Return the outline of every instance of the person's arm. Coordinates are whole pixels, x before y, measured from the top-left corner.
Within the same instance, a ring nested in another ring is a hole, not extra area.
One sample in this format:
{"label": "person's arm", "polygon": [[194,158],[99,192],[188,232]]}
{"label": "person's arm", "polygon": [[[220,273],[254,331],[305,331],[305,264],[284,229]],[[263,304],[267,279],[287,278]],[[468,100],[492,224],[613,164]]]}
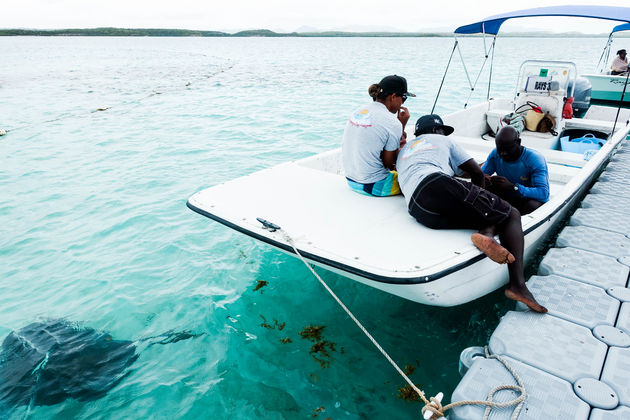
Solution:
{"label": "person's arm", "polygon": [[[391,129],[392,131],[388,138],[387,143],[384,149],[381,153],[381,157],[384,167],[389,170],[395,170],[395,165],[399,151],[403,147],[406,142],[405,126],[410,116],[407,108],[401,107],[397,115],[397,117],[402,126],[402,130],[400,138],[393,135],[394,128]],[[388,149],[395,149],[393,150],[386,150]]]}
{"label": "person's arm", "polygon": [[402,125],[402,135],[400,141],[400,147],[399,149],[403,147],[406,143],[407,135],[405,131],[406,124],[409,120],[410,116],[409,112],[407,108],[401,106],[400,110],[398,112],[397,118],[398,118]]}
{"label": "person's arm", "polygon": [[485,187],[485,174],[481,169],[479,165],[475,160],[471,158],[460,165],[459,164],[459,169],[466,172],[470,177],[473,184],[483,188]]}
{"label": "person's arm", "polygon": [[493,149],[489,154],[486,160],[483,164],[481,169],[485,174],[489,175],[493,175],[496,171],[497,170],[496,165],[496,158],[497,154],[496,149]]}
{"label": "person's arm", "polygon": [[381,154],[384,167],[388,169],[389,170],[394,170],[397,157],[399,151],[398,149],[393,151],[383,150]]}
{"label": "person's arm", "polygon": [[549,200],[549,189],[548,172],[546,164],[543,161],[543,165],[536,166],[533,171],[530,180],[532,185],[528,187],[517,184],[519,193],[523,197],[533,199],[544,203]]}
{"label": "person's arm", "polygon": [[549,191],[548,170],[544,157],[531,154],[527,155],[527,166],[531,168],[530,181],[531,186],[525,186],[521,184],[514,184],[504,177],[500,176],[496,176],[492,177],[492,184],[495,189],[506,193],[513,193],[520,197],[537,200],[543,203],[549,200]]}

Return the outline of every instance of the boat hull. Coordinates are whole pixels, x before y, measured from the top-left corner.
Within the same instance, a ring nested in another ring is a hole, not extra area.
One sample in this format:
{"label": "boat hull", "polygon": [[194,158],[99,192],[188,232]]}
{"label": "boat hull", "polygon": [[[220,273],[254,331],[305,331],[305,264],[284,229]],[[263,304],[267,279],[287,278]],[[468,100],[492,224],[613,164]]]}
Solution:
{"label": "boat hull", "polygon": [[[589,75],[582,75],[589,80],[592,86],[591,97],[592,100],[607,101],[613,101],[617,102],[621,100],[622,95],[627,78],[623,76],[599,75]],[[623,98],[623,103],[630,103],[630,89],[626,88],[626,92]]]}

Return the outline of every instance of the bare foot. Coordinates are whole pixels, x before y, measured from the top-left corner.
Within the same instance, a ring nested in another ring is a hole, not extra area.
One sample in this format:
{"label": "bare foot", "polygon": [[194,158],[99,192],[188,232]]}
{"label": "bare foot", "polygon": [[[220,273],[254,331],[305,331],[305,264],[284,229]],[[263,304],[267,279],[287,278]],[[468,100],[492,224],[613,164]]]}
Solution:
{"label": "bare foot", "polygon": [[514,300],[519,301],[523,303],[529,308],[533,311],[541,313],[546,313],[549,311],[537,302],[531,293],[524,285],[522,289],[518,289],[509,287],[505,290],[505,294],[507,298]]}
{"label": "bare foot", "polygon": [[515,257],[505,248],[495,241],[493,237],[486,236],[480,233],[474,233],[471,237],[473,244],[493,261],[501,264],[508,263],[512,263],[515,261]]}

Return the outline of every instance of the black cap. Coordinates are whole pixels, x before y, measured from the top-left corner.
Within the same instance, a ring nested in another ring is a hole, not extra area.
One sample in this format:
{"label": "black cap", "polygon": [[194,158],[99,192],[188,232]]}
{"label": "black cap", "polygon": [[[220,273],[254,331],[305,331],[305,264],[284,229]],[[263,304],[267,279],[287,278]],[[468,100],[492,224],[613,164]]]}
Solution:
{"label": "black cap", "polygon": [[619,50],[617,51],[617,55],[620,55],[621,53],[626,54],[626,50],[624,49]]}
{"label": "black cap", "polygon": [[401,95],[404,94],[411,97],[417,96],[407,91],[407,83],[405,78],[401,76],[395,75],[391,75],[383,78],[379,83],[380,87],[386,95],[393,93]]}
{"label": "black cap", "polygon": [[418,135],[432,132],[433,127],[443,128],[446,136],[452,134],[455,128],[443,124],[443,121],[439,115],[435,114],[428,114],[420,117],[416,122],[414,135],[418,136]]}

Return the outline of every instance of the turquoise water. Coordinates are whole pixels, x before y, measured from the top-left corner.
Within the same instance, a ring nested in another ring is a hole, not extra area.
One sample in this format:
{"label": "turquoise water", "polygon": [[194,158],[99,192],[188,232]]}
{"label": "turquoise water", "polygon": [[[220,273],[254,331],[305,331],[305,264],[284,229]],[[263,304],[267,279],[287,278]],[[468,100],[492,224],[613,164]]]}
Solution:
{"label": "turquoise water", "polygon": [[[199,190],[272,165],[338,147],[348,112],[368,99],[367,87],[389,73],[403,74],[418,97],[407,102],[413,119],[430,110],[452,45],[452,39],[256,38],[42,38],[0,37],[3,64],[0,69],[0,127],[9,131],[0,141],[0,338],[35,321],[59,318],[111,334],[116,339],[134,341],[172,331],[188,331],[197,337],[155,347],[138,340],[138,357],[127,377],[100,399],[85,402],[70,399],[56,405],[19,407],[0,413],[0,418],[187,418],[266,419],[321,418],[344,419],[417,417],[422,406],[396,398],[403,381],[299,261],[190,211],[185,205],[187,198]],[[457,364],[460,351],[470,345],[484,345],[501,315],[514,306],[498,292],[456,308],[435,308],[412,303],[319,269],[322,276],[400,365],[416,366],[411,378],[430,394],[444,390],[447,400],[458,381]],[[583,72],[593,71],[605,39],[503,39],[498,42],[491,96],[512,93],[520,62],[526,57],[572,59]],[[467,96],[465,70],[455,61],[436,111],[443,114],[459,109]],[[298,334],[308,325],[324,326],[323,338],[335,344],[324,368],[308,353],[313,343]],[[464,55],[480,58],[482,40],[463,39]],[[468,69],[473,80],[481,60],[471,60]],[[485,89],[478,88],[472,102],[486,97]],[[259,279],[269,283],[255,292]]]}

